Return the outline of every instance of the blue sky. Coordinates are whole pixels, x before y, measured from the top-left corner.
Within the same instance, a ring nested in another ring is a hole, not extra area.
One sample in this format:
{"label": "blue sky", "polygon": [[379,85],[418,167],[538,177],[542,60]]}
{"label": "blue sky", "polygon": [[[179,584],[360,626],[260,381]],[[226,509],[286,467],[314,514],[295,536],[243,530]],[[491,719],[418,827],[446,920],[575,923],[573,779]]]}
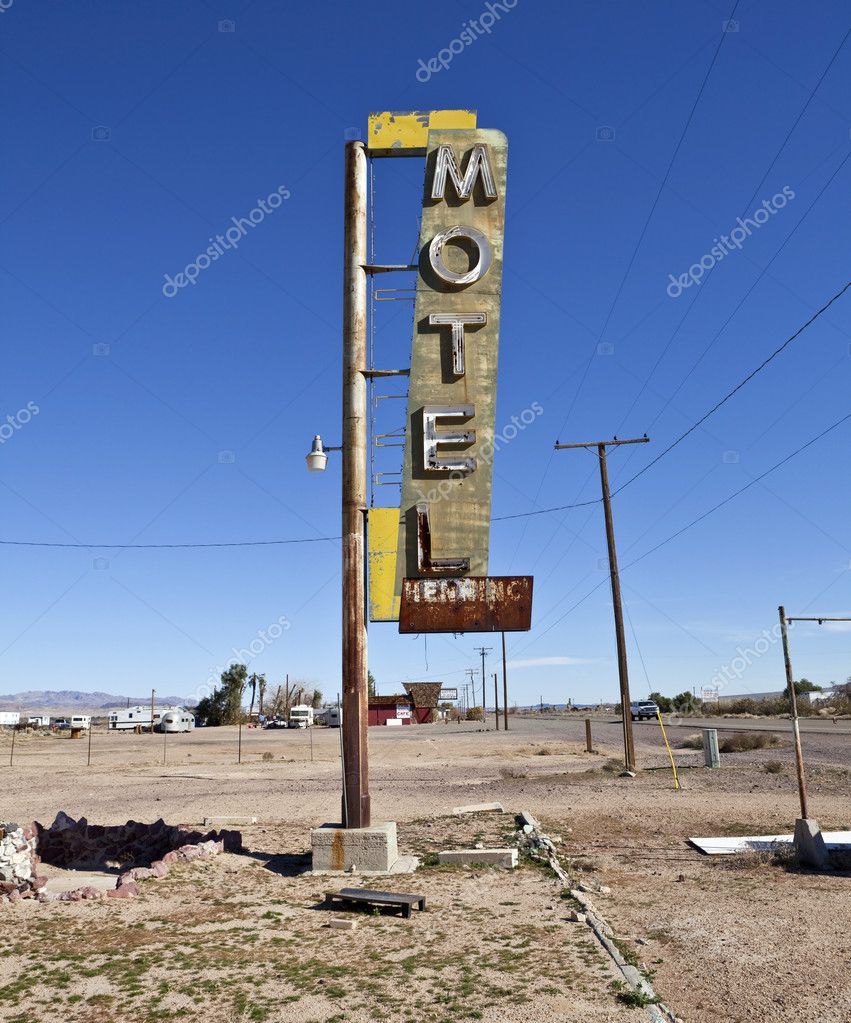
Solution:
{"label": "blue sky", "polygon": [[[424,83],[415,74],[487,9],[484,2],[282,4],[265,2],[6,2],[0,20],[5,147],[0,208],[4,371],[0,380],[0,462],[0,539],[113,544],[321,538],[339,535],[339,464],[308,478],[303,459],[313,432],[339,442],[342,150],[373,109],[477,108],[480,126],[503,129],[510,146],[497,424],[539,401],[545,412],[495,460],[494,517],[598,498],[596,463],[585,451],[552,453],[553,443],[650,433],[652,443],[610,455],[614,488],[651,460],[812,315],[848,279],[851,42],[842,48],[796,126],[795,122],[848,29],[847,4],[741,1],[678,148],[733,2],[563,3],[520,0]],[[845,296],[715,415],[614,500],[634,693],[700,687],[740,657],[729,692],[781,688],[783,667],[776,641],[757,657],[739,654],[775,625],[780,601],[794,614],[851,612],[847,423],[655,553],[627,566],[849,412],[849,301]],[[0,549],[6,603],[0,626],[0,691],[71,688],[190,694],[265,631],[248,666],[277,682],[288,672],[334,693],[339,689],[339,544],[318,542],[221,550]],[[617,677],[601,510],[593,507],[493,523],[490,571],[535,574],[534,629],[508,638],[512,701],[613,698]],[[370,665],[384,693],[408,678],[462,681],[485,637],[401,637],[390,624],[370,629]],[[376,254],[379,262],[406,262],[416,241],[422,166],[415,160],[376,162]],[[796,673],[825,682],[851,674],[847,631],[799,625],[793,638]],[[738,222],[786,188],[795,194],[702,279],[672,298],[665,290]],[[281,188],[289,196],[189,285],[167,299],[161,287],[237,220]],[[376,363],[408,365],[412,305],[397,301],[377,311]],[[380,426],[400,426],[402,404],[391,398],[381,403]],[[376,501],[392,505],[396,490],[385,486]],[[399,451],[389,448],[378,462],[388,470]]]}

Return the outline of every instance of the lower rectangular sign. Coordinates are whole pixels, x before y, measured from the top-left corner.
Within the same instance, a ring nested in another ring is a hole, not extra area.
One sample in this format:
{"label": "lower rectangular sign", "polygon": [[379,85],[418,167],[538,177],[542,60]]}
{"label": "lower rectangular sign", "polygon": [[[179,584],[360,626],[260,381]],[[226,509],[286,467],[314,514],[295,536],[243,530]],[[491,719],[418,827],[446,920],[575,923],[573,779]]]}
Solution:
{"label": "lower rectangular sign", "polygon": [[405,578],[403,581],[399,633],[443,633],[528,631],[531,627],[533,576],[475,576],[452,578]]}

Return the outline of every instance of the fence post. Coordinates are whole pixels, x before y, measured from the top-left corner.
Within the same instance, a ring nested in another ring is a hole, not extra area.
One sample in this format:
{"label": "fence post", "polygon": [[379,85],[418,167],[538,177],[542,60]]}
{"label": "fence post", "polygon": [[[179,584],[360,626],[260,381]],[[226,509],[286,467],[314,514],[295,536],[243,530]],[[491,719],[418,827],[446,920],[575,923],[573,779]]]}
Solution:
{"label": "fence post", "polygon": [[589,719],[585,719],[586,752],[593,753],[592,731],[591,720]]}
{"label": "fence post", "polygon": [[703,745],[705,766],[709,768],[720,768],[720,756],[718,746],[717,729],[708,728],[703,730]]}

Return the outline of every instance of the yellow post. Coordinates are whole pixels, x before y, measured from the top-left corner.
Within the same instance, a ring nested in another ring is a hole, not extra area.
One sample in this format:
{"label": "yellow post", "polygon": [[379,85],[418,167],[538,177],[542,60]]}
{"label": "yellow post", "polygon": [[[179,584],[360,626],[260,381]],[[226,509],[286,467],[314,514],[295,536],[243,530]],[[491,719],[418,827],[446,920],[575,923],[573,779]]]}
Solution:
{"label": "yellow post", "polygon": [[670,746],[668,742],[666,734],[659,709],[657,708],[657,716],[671,764],[673,774],[675,790],[679,790],[680,787],[678,781],[675,763]]}

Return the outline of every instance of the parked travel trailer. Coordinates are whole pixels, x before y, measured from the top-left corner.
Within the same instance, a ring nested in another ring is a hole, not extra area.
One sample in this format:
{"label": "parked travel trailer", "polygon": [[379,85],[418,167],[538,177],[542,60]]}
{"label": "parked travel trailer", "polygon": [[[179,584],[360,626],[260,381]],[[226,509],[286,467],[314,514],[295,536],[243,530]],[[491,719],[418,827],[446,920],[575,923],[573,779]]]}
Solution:
{"label": "parked travel trailer", "polygon": [[188,732],[195,728],[195,719],[193,714],[179,708],[166,711],[162,716],[159,724],[155,726],[157,731],[170,733],[183,732]]}
{"label": "parked travel trailer", "polygon": [[20,712],[0,712],[0,726],[14,727],[20,723]]}
{"label": "parked travel trailer", "polygon": [[289,728],[304,728],[312,726],[314,722],[314,715],[313,708],[307,705],[294,705],[290,710],[289,721]]}
{"label": "parked travel trailer", "polygon": [[50,716],[32,716],[27,719],[28,726],[36,728],[46,727],[50,726]]}
{"label": "parked travel trailer", "polygon": [[342,707],[331,707],[326,709],[325,714],[327,727],[341,727],[342,717]]}
{"label": "parked travel trailer", "polygon": [[[108,729],[131,731],[137,728],[150,729],[151,725],[151,706],[136,706],[110,712],[108,719]],[[154,707],[154,727],[159,723],[164,712],[163,708]]]}
{"label": "parked travel trailer", "polygon": [[89,729],[91,725],[91,716],[81,715],[74,715],[70,717],[69,726],[71,730],[85,729]]}

